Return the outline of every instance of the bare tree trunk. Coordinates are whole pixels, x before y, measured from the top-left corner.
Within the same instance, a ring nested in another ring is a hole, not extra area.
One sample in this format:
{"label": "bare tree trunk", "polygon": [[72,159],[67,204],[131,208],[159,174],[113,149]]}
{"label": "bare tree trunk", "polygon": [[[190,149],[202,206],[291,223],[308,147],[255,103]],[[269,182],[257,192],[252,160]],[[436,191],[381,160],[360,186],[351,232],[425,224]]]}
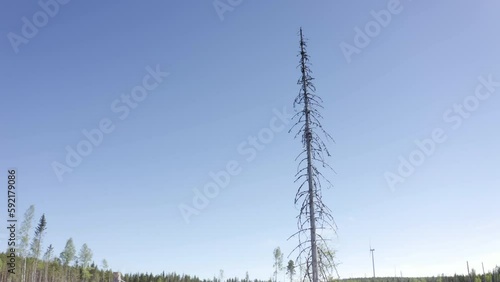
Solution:
{"label": "bare tree trunk", "polygon": [[27,261],[26,263],[27,258],[25,256],[23,262],[23,267],[22,276],[21,278],[22,282],[25,282],[26,280],[26,273]]}
{"label": "bare tree trunk", "polygon": [[37,266],[38,262],[36,258],[35,257],[33,264],[32,278],[30,279],[34,282],[38,282],[37,279]]}
{"label": "bare tree trunk", "polygon": [[[306,63],[304,55],[301,57],[302,73],[302,87],[304,92],[305,122],[305,126],[307,158],[307,171],[309,198],[309,205],[310,227],[311,244],[312,258],[312,271],[313,277],[312,282],[318,282],[318,267],[317,254],[316,233],[316,229],[315,210],[314,201],[315,191],[313,181],[312,156],[311,157],[312,145],[311,146],[312,139],[312,135],[310,127],[310,103],[308,95],[306,95],[307,91],[307,78],[305,70]],[[302,28],[300,31],[301,45],[301,53],[305,52],[302,32]]]}
{"label": "bare tree trunk", "polygon": [[44,278],[44,282],[48,282],[48,270],[49,262],[45,262]]}
{"label": "bare tree trunk", "polygon": [[[301,89],[294,102],[294,107],[297,111],[297,106],[301,106],[300,110],[293,117],[299,119],[292,128],[296,126],[300,127],[295,137],[301,135],[303,148],[299,155],[300,159],[296,180],[300,185],[295,197],[295,205],[300,204],[300,212],[298,218],[298,232],[292,236],[298,235],[299,241],[299,254],[296,261],[305,256],[305,275],[301,276],[301,280],[307,279],[313,282],[318,282],[321,276],[326,281],[329,277],[330,267],[335,265],[332,259],[334,253],[328,251],[325,238],[317,233],[317,229],[337,229],[331,211],[322,201],[321,190],[321,182],[326,181],[330,186],[331,184],[320,171],[320,167],[332,169],[325,161],[324,155],[330,156],[329,151],[317,132],[322,132],[327,139],[334,140],[323,128],[320,121],[322,117],[317,108],[322,108],[322,99],[314,93],[315,89],[312,80],[309,59],[306,50],[306,41],[300,28],[300,60],[301,76],[298,82]],[[298,267],[303,267],[301,262]]]}

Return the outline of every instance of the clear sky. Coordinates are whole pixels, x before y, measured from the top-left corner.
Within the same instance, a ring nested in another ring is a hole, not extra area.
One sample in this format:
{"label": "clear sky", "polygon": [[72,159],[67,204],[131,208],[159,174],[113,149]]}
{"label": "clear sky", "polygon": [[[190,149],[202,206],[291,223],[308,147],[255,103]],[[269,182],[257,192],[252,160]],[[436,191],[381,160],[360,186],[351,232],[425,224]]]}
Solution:
{"label": "clear sky", "polygon": [[[332,209],[339,229],[334,241],[341,278],[371,275],[370,242],[375,251],[376,276],[409,276],[466,273],[466,260],[475,269],[490,269],[500,262],[499,160],[500,80],[499,1],[351,1],[219,1],[219,12],[210,1],[67,1],[44,8],[34,1],[3,1],[0,5],[0,104],[0,157],[3,180],[12,166],[18,170],[18,219],[31,204],[36,205],[36,219],[45,213],[49,225],[44,245],[53,244],[58,255],[71,236],[78,248],[86,242],[93,251],[96,263],[106,258],[113,269],[123,272],[180,272],[210,278],[224,270],[226,277],[244,277],[247,270],[252,278],[268,279],[272,273],[272,250],[278,246],[288,255],[297,241],[286,239],[296,231],[294,196],[297,185],[293,182],[297,164],[295,157],[301,148],[300,141],[288,133],[292,102],[298,91],[298,29],[302,27],[307,38],[318,95],[324,99],[323,124],[337,142],[328,144],[333,156],[328,161],[337,173],[326,173],[334,187],[324,191],[324,200]],[[230,170],[230,182],[209,200],[197,199],[197,214],[181,213],[180,207],[193,212],[194,195],[212,182],[210,174]],[[68,158],[68,149],[82,151],[86,156]],[[93,146],[82,131],[92,134]],[[7,235],[2,228],[2,244]]]}

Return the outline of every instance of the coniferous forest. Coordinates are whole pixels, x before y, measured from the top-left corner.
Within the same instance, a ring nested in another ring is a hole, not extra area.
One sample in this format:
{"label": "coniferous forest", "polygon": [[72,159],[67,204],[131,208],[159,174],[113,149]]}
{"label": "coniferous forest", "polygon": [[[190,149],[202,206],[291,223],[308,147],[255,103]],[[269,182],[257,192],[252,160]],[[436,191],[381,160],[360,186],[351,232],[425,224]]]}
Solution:
{"label": "coniferous forest", "polygon": [[[36,262],[36,272],[28,273],[23,281],[21,273],[24,268],[17,268],[16,275],[10,275],[8,272],[9,267],[7,253],[4,252],[0,254],[0,281],[19,282],[24,281],[47,282],[74,282],[78,281],[95,282],[114,282],[113,270],[103,265],[92,262],[87,266],[79,265],[78,260],[68,265],[64,265],[60,257],[55,257],[49,260],[37,259],[28,256],[26,262],[26,266],[34,265]],[[493,271],[489,271],[484,275],[473,272],[470,276],[462,275],[409,278],[401,277],[356,278],[344,279],[331,279],[331,281],[354,282],[472,282],[500,282],[500,268],[496,267]],[[206,278],[201,278],[186,274],[179,274],[172,272],[165,271],[161,273],[123,273],[122,280],[129,282],[221,282],[220,277]],[[261,280],[246,278],[235,277],[233,278],[222,279],[226,282],[274,282],[273,278],[266,280]],[[24,261],[24,257],[18,257],[18,261]]]}

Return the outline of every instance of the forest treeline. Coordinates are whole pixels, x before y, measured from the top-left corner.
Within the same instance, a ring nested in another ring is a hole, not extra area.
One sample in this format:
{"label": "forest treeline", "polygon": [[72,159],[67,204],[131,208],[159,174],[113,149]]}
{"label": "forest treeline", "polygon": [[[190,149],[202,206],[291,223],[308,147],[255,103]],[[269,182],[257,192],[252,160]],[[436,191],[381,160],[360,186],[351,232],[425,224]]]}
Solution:
{"label": "forest treeline", "polygon": [[[87,268],[89,275],[86,275],[82,266],[74,265],[65,268],[59,258],[55,258],[48,263],[41,260],[38,263],[36,280],[32,280],[32,277],[28,276],[25,281],[46,282],[73,282],[77,281],[100,282],[112,282],[114,277],[111,269],[104,270],[93,263]],[[359,278],[332,280],[331,282],[472,282],[500,282],[500,268],[496,268],[494,271],[481,275],[472,274],[471,276],[465,275],[444,276],[413,278],[388,277],[370,278]],[[217,277],[210,279],[201,279],[196,276],[189,275],[164,272],[160,274],[145,273],[125,274],[121,278],[127,282],[221,282],[221,279]],[[22,281],[20,274],[12,275],[7,272],[5,263],[7,258],[7,253],[0,253],[0,268],[2,271],[0,274],[0,281]],[[263,280],[243,278],[242,279],[236,278],[223,279],[224,282],[275,282],[274,279]],[[33,258],[28,258],[27,265],[33,264]],[[292,280],[297,282],[297,279]]]}
{"label": "forest treeline", "polygon": [[[114,282],[114,275],[105,258],[98,266],[93,259],[93,252],[87,244],[83,244],[77,251],[72,238],[68,239],[63,250],[57,255],[51,244],[44,244],[44,240],[47,230],[48,222],[44,214],[35,223],[35,208],[32,204],[24,214],[24,218],[16,233],[15,246],[11,244],[13,240],[7,240],[7,250],[0,253],[0,282]],[[220,269],[220,274],[210,279],[201,279],[197,277],[184,274],[168,273],[163,272],[155,275],[151,273],[124,273],[121,278],[127,282],[282,282],[292,282],[299,281],[301,275],[296,275],[296,267],[291,259],[285,267],[283,263],[283,255],[279,247],[273,251],[274,261],[273,267],[274,271],[273,275],[266,280],[251,279],[247,271],[245,278],[224,278],[224,271]],[[496,266],[493,270],[483,274],[477,274],[473,268],[470,275],[439,276],[435,277],[411,278],[390,277],[382,278],[329,279],[329,282],[500,282],[500,267]],[[278,280],[278,272],[285,272],[287,278],[283,280]],[[331,251],[332,259],[335,252]]]}
{"label": "forest treeline", "polygon": [[[109,269],[105,270],[100,268],[94,263],[89,264],[87,267],[80,265],[75,261],[72,265],[64,265],[61,259],[56,257],[48,261],[41,259],[37,259],[30,257],[25,258],[21,257],[16,257],[16,265],[14,273],[8,271],[9,269],[8,260],[9,262],[8,253],[2,252],[4,253],[0,253],[0,267],[1,271],[0,276],[0,282],[78,282],[85,281],[92,282],[113,282],[113,272]],[[23,275],[24,266],[24,261],[26,261],[26,267],[28,271]],[[30,269],[32,265],[36,265],[36,270]]]}
{"label": "forest treeline", "polygon": [[43,213],[37,222],[35,219],[35,206],[31,205],[24,214],[23,220],[19,226],[12,226],[9,237],[5,246],[6,248],[5,252],[0,253],[0,282],[62,282],[85,281],[113,281],[113,273],[109,268],[106,259],[102,260],[100,267],[97,267],[93,260],[93,252],[87,244],[83,244],[77,251],[72,238],[68,239],[63,250],[58,255],[51,244],[44,244],[45,236],[47,232],[48,221]]}
{"label": "forest treeline", "polygon": [[500,282],[500,267],[496,266],[492,271],[484,274],[477,274],[473,269],[469,275],[461,275],[445,276],[445,275],[429,277],[413,277],[409,278],[401,277],[388,277],[366,278],[359,278],[341,279],[337,281],[346,282]]}
{"label": "forest treeline", "polygon": [[[15,275],[8,273],[7,261],[8,261],[7,253],[0,253],[0,281],[13,282],[23,282],[23,281],[36,282],[113,282],[113,274],[112,270],[97,265],[93,262],[85,267],[77,259],[70,265],[65,265],[63,261],[60,257],[55,257],[50,260],[39,259],[35,262],[35,258],[29,257],[26,259],[26,263],[28,270],[30,265],[36,265],[36,272],[29,273],[23,278],[20,272],[17,271]],[[500,282],[500,268],[496,267],[494,270],[484,274],[476,274],[473,270],[470,275],[441,276],[414,278],[387,277],[369,278],[333,279],[329,282]],[[160,274],[147,273],[123,274],[122,278],[125,282],[282,282],[281,278],[277,281],[272,278],[266,280],[250,279],[248,275],[244,278],[228,278],[214,277],[210,279],[201,279],[196,276],[192,276],[184,274],[168,273],[164,272]],[[299,280],[298,277],[293,277],[292,280],[287,279],[285,282],[295,282]],[[25,260],[23,258],[17,258],[19,263]],[[16,271],[23,269],[16,267]]]}

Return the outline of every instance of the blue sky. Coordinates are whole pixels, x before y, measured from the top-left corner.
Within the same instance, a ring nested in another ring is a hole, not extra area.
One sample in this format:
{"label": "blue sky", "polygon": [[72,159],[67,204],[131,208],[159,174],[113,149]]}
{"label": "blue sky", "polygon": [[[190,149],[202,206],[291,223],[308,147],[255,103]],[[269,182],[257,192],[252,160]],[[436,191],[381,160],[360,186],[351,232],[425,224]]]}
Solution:
{"label": "blue sky", "polygon": [[[292,202],[297,185],[293,183],[301,142],[287,132],[292,123],[278,118],[276,112],[293,112],[291,106],[298,89],[298,29],[302,26],[307,37],[318,94],[324,99],[323,124],[337,142],[328,144],[333,155],[328,161],[337,173],[326,173],[334,187],[324,191],[324,200],[332,209],[339,229],[334,241],[341,278],[371,275],[370,243],[374,247],[377,276],[392,276],[396,272],[408,276],[465,273],[467,260],[473,268],[493,268],[500,260],[499,183],[498,165],[500,136],[497,127],[500,116],[500,72],[498,2],[492,1],[323,1],[292,1],[254,2],[242,0],[225,12],[217,12],[212,1],[124,1],[109,3],[98,1],[69,1],[44,20],[42,7],[36,2],[4,2],[0,3],[1,96],[0,153],[2,176],[12,167],[18,168],[18,217],[33,203],[38,217],[44,212],[49,223],[45,243],[55,245],[57,255],[71,236],[78,248],[85,242],[93,249],[95,262],[106,258],[112,268],[124,272],[180,272],[210,278],[224,268],[226,278],[235,276],[268,279],[272,273],[272,250],[279,245],[287,255],[297,242],[286,239],[295,232],[297,211]],[[196,192],[212,181],[209,174],[224,171],[229,163],[238,173],[187,223],[178,206],[191,205]],[[74,148],[87,140],[82,131],[99,128],[103,119],[111,128],[70,173],[63,173],[61,182],[53,168],[54,161],[65,165],[66,147]],[[356,45],[356,27],[365,32],[381,9],[391,14],[364,46]],[[401,158],[408,161],[411,156],[423,156],[410,175],[402,177],[391,188],[386,179],[387,174],[398,175]],[[145,82],[155,85],[132,107],[121,99]],[[11,43],[14,33],[18,41],[23,34],[24,19],[44,24],[21,43]],[[442,132],[427,156],[414,142],[431,139],[435,130]],[[273,123],[272,136],[252,150],[249,138],[269,133]],[[340,47],[343,42],[358,50],[347,57]],[[147,68],[168,73],[155,80]],[[128,116],[123,117],[117,106],[128,108]],[[479,78],[493,81],[486,86]]]}

